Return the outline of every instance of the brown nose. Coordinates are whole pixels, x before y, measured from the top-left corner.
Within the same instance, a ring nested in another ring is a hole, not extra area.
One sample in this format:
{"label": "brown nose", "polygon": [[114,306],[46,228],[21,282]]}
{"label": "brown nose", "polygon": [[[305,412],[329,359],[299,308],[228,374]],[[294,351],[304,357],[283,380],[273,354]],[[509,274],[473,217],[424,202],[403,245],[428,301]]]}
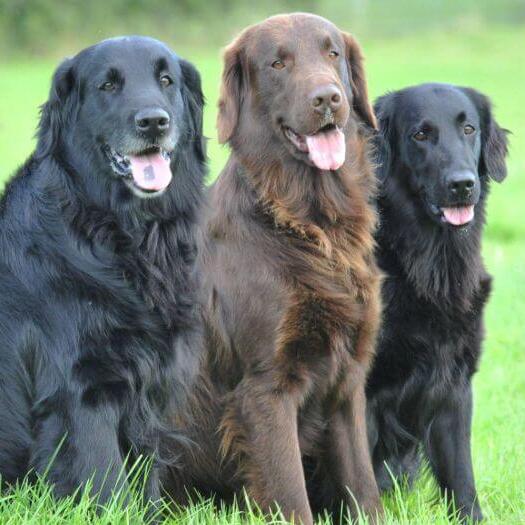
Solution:
{"label": "brown nose", "polygon": [[340,90],[334,85],[326,85],[320,86],[313,90],[310,95],[311,104],[315,111],[321,114],[325,114],[326,110],[329,109],[335,113],[341,107],[342,97]]}

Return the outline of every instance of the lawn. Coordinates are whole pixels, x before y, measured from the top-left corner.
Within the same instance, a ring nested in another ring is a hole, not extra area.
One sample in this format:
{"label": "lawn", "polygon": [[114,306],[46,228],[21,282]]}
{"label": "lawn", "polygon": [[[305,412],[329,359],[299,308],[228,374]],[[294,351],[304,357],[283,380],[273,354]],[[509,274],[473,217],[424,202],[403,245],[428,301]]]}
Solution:
{"label": "lawn", "polygon": [[[525,225],[521,213],[525,197],[525,94],[525,27],[503,28],[471,29],[461,33],[434,33],[388,40],[364,41],[370,90],[374,97],[388,90],[425,81],[441,81],[473,86],[488,94],[493,99],[497,118],[501,125],[512,131],[508,178],[501,186],[494,184],[489,206],[488,221],[483,249],[486,263],[495,280],[493,295],[486,315],[487,335],[480,371],[475,378],[475,409],[473,433],[473,454],[478,490],[487,523],[512,525],[525,522]],[[31,151],[38,107],[46,98],[51,75],[57,61],[27,61],[0,64],[0,186]],[[54,502],[45,484],[34,488],[22,485],[18,490],[0,497],[0,524],[108,523],[141,523],[144,515],[139,505],[133,505],[123,511],[116,502],[97,518],[86,497],[76,506],[68,500]],[[435,486],[428,475],[424,475],[411,493],[401,489],[386,499],[387,523],[422,525],[447,522],[444,506],[437,500]],[[211,179],[217,175],[227,156],[227,149],[217,144],[214,126],[220,69],[219,50],[184,52],[175,41],[169,43],[199,67],[203,77],[204,91],[208,101],[205,117],[205,130],[209,140]],[[167,523],[219,523],[262,522],[256,513],[242,513],[237,509],[214,509],[208,501],[167,516]]]}

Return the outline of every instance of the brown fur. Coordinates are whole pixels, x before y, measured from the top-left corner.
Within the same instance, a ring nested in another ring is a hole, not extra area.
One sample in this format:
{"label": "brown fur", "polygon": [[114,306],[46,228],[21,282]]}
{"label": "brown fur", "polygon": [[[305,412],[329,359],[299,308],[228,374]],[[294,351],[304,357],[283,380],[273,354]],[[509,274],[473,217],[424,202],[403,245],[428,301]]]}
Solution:
{"label": "brown fur", "polygon": [[[370,203],[374,188],[366,129],[376,125],[368,100],[360,50],[354,39],[320,17],[299,14],[275,17],[244,31],[226,50],[218,126],[220,141],[229,141],[233,153],[210,194],[211,204],[200,258],[207,357],[201,379],[181,422],[197,445],[193,454],[183,454],[181,469],[173,472],[169,491],[178,502],[185,501],[188,488],[229,499],[243,487],[264,511],[276,503],[286,517],[312,524],[312,512],[325,508],[338,512],[342,501],[356,511],[349,489],[361,507],[374,518],[382,511],[366,443],[364,382],[373,354],[380,313],[380,275],[373,258],[375,213]],[[337,171],[322,172],[295,156],[272,125],[280,118],[297,120],[304,129],[315,129],[315,117],[301,100],[316,83],[327,81],[337,84],[345,95],[345,105],[336,116],[347,137],[346,163]],[[287,78],[260,67],[274,52],[268,45],[290,54],[295,41],[294,68]],[[328,36],[345,51],[334,67],[315,47]],[[307,494],[307,481],[324,476],[327,495]],[[272,92],[276,83],[278,90],[291,90],[292,107]]]}

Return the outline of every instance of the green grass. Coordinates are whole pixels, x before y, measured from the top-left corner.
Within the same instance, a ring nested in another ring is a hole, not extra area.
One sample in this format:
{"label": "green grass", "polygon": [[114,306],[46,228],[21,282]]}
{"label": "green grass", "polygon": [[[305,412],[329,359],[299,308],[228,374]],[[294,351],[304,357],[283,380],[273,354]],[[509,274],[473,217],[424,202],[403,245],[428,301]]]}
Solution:
{"label": "green grass", "polygon": [[[521,214],[525,196],[525,134],[525,75],[524,56],[525,27],[509,29],[471,30],[461,33],[421,34],[417,36],[385,41],[364,41],[369,82],[372,96],[407,85],[427,81],[443,81],[474,86],[490,95],[495,103],[497,120],[512,131],[508,179],[501,185],[493,184],[484,247],[485,262],[495,278],[494,292],[487,311],[487,337],[480,371],[475,378],[475,409],[473,433],[473,449],[475,472],[482,506],[488,523],[513,525],[525,522],[525,243],[525,224]],[[27,62],[0,64],[0,184],[23,161],[34,145],[32,138],[37,119],[37,106],[45,100],[55,62]],[[88,498],[84,496],[77,506],[67,499],[56,503],[44,483],[33,487],[23,484],[16,491],[0,497],[0,524],[108,523],[141,523],[146,515],[136,501],[126,510],[114,504],[97,517]],[[412,492],[401,489],[385,500],[387,523],[422,525],[447,522],[444,504],[437,499],[434,483],[429,475],[423,475]],[[170,42],[184,56],[194,61],[202,73],[208,104],[205,116],[205,130],[209,140],[209,152],[212,178],[218,175],[228,151],[217,144],[214,129],[215,111],[220,71],[219,50],[196,54],[184,51],[176,42]],[[263,523],[257,513],[242,512],[237,508],[215,508],[208,502],[201,503],[168,515],[167,522],[197,524],[220,523],[235,525],[239,523]]]}

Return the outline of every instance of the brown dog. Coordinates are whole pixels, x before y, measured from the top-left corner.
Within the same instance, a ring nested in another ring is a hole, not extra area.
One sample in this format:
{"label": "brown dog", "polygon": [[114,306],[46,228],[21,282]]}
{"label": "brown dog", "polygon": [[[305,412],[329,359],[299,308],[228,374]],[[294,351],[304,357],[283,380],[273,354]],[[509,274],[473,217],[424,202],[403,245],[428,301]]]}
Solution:
{"label": "brown dog", "polygon": [[304,14],[276,16],[245,30],[226,50],[218,120],[219,139],[233,147],[229,162],[211,191],[211,211],[206,224],[200,263],[203,292],[207,357],[201,381],[178,425],[186,426],[189,437],[198,444],[192,454],[183,454],[181,469],[173,472],[170,489],[176,501],[184,501],[187,488],[228,499],[243,487],[263,510],[276,504],[286,516],[310,525],[313,520],[307,489],[309,479],[326,488],[326,494],[310,494],[313,510],[339,510],[342,501],[356,511],[354,500],[373,518],[382,511],[366,440],[364,383],[373,353],[380,314],[379,294],[380,276],[373,258],[372,235],[376,218],[369,202],[373,192],[373,177],[366,134],[376,124],[368,99],[360,48],[354,39],[320,17]]}

